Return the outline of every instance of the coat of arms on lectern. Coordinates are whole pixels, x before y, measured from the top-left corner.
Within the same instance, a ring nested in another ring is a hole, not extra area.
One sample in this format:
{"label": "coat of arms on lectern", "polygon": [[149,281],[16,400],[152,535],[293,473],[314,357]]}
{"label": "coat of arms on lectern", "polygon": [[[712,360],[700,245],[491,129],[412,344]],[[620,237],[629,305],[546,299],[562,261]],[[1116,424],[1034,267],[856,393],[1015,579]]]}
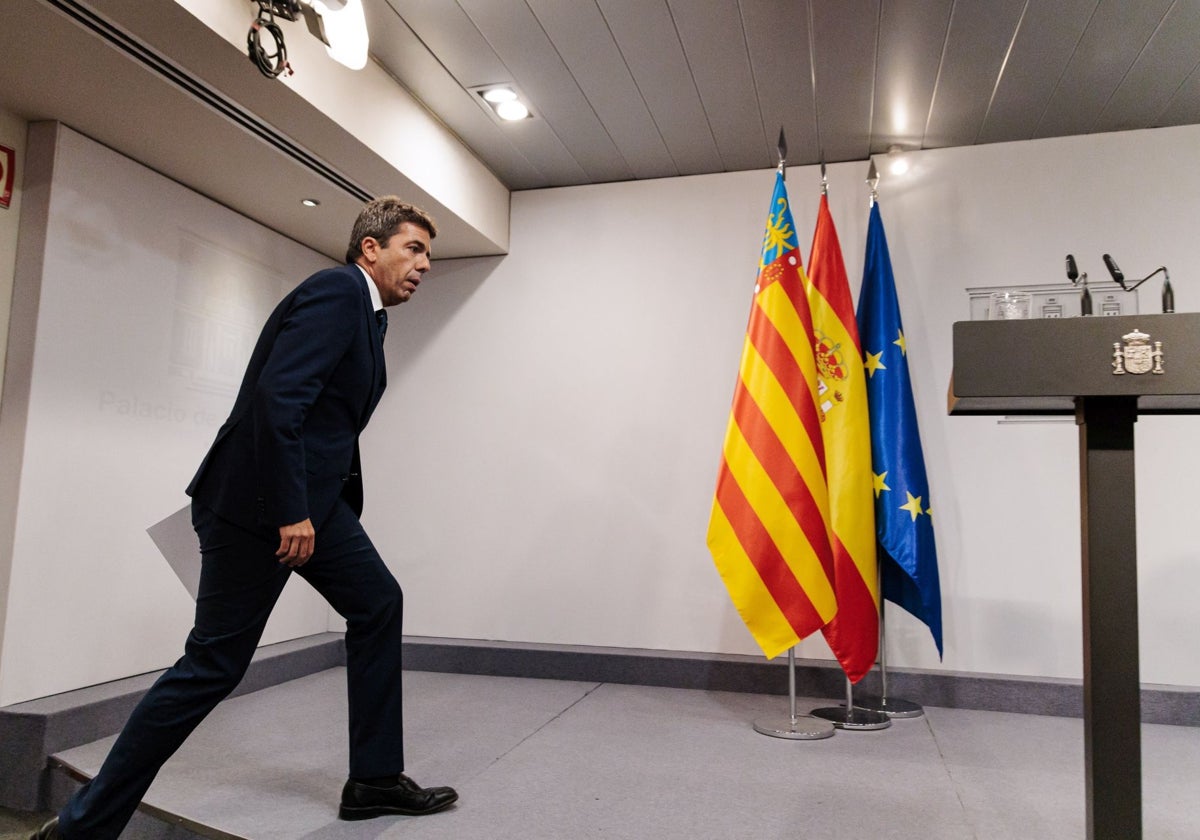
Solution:
{"label": "coat of arms on lectern", "polygon": [[1119,342],[1113,342],[1113,357],[1112,366],[1114,375],[1151,373],[1156,374],[1164,374],[1163,361],[1162,341],[1150,342],[1150,335],[1136,330],[1123,336],[1124,346]]}

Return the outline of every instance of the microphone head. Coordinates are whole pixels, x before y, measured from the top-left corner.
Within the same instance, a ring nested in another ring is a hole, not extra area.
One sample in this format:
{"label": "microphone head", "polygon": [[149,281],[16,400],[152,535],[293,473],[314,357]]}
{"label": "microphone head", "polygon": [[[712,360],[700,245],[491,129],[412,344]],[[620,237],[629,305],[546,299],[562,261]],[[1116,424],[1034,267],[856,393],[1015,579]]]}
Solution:
{"label": "microphone head", "polygon": [[1074,256],[1072,254],[1068,254],[1065,259],[1066,265],[1066,272],[1068,279],[1073,282],[1078,279],[1078,271]]}
{"label": "microphone head", "polygon": [[1120,284],[1124,282],[1124,277],[1123,273],[1109,254],[1104,254],[1102,258],[1107,268],[1114,280]]}

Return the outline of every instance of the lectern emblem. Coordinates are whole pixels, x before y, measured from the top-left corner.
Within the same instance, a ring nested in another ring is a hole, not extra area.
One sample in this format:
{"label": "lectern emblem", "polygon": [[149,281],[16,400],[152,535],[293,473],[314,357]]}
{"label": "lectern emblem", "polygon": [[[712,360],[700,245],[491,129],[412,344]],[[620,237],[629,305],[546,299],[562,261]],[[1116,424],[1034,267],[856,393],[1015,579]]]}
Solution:
{"label": "lectern emblem", "polygon": [[1113,342],[1113,357],[1112,366],[1114,375],[1151,373],[1156,374],[1164,374],[1163,361],[1162,341],[1149,342],[1150,336],[1135,329],[1134,331],[1123,336],[1124,346],[1119,342]]}

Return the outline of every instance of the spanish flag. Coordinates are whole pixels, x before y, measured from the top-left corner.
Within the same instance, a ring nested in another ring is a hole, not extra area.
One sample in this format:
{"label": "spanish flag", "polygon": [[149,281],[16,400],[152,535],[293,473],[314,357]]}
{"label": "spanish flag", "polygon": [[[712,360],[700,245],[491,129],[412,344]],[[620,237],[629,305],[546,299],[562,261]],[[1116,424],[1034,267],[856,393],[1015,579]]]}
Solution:
{"label": "spanish flag", "polygon": [[822,194],[810,256],[808,298],[813,318],[821,426],[826,456],[834,571],[833,584],[838,606],[836,617],[822,629],[828,644],[852,683],[860,681],[872,668],[878,649],[879,604],[870,426],[862,351],[844,260],[826,196]]}
{"label": "spanish flag", "polygon": [[707,544],[737,610],[767,657],[772,658],[830,622],[838,608],[833,586],[833,552],[829,527],[829,508],[813,326],[806,290],[807,282],[783,177],[779,170],[768,215],[760,263],[707,536]]}

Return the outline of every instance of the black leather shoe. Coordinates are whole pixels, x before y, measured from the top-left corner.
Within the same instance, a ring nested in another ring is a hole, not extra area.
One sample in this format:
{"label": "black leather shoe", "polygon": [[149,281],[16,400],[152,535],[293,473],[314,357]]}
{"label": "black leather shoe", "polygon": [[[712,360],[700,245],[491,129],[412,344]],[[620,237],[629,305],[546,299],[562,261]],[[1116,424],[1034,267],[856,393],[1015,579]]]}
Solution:
{"label": "black leather shoe", "polygon": [[56,817],[46,823],[39,829],[29,836],[28,840],[61,840],[62,836],[58,830],[58,818]]}
{"label": "black leather shoe", "polygon": [[451,787],[422,788],[402,773],[394,786],[386,787],[375,787],[357,782],[352,779],[348,780],[343,789],[339,817],[344,820],[366,819],[386,815],[424,815],[441,811],[458,800],[458,793]]}

